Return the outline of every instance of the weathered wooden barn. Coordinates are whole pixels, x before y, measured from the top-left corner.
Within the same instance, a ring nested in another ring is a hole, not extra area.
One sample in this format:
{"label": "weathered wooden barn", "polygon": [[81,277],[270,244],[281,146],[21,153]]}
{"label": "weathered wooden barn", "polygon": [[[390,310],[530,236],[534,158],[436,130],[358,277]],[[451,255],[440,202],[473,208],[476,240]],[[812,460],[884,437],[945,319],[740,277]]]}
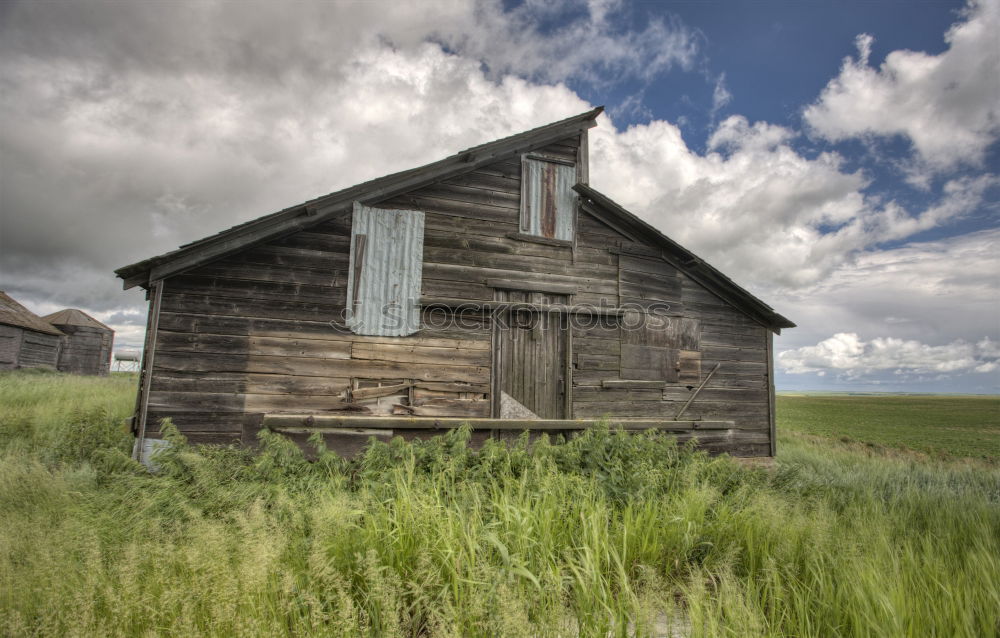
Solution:
{"label": "weathered wooden barn", "polygon": [[56,369],[59,355],[60,340],[63,335],[59,330],[27,309],[4,292],[0,290],[0,370],[28,368],[43,368]]}
{"label": "weathered wooden barn", "polygon": [[126,287],[146,287],[151,305],[135,428],[141,442],[156,435],[158,421],[167,416],[194,442],[252,443],[262,427],[300,439],[320,430],[333,448],[354,452],[371,437],[423,436],[469,422],[478,437],[529,430],[572,431],[589,427],[603,416],[628,428],[661,428],[712,449],[746,457],[774,454],[772,335],[794,324],[690,252],[588,185],[588,134],[601,108],[572,118],[469,149],[441,161],[374,180],[300,204],[116,271]]}
{"label": "weathered wooden barn", "polygon": [[43,320],[54,326],[64,335],[61,339],[57,369],[67,373],[105,376],[109,374],[114,330],[78,309],[64,309],[43,317]]}

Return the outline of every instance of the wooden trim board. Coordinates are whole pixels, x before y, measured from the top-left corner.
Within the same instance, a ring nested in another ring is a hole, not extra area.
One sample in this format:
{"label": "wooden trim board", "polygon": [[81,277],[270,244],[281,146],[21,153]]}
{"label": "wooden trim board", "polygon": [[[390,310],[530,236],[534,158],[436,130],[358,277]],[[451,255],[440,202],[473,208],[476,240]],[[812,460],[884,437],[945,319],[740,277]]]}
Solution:
{"label": "wooden trim board", "polygon": [[[455,429],[467,424],[474,429],[519,430],[577,430],[588,429],[606,420],[602,419],[539,419],[535,420],[479,418],[393,417],[314,414],[264,414],[261,425],[275,431],[288,433],[313,432],[327,428],[356,428],[367,429],[378,428],[401,429]],[[734,429],[734,421],[672,421],[667,419],[611,418],[612,427],[620,427],[626,430],[660,429],[673,431],[716,430]]]}

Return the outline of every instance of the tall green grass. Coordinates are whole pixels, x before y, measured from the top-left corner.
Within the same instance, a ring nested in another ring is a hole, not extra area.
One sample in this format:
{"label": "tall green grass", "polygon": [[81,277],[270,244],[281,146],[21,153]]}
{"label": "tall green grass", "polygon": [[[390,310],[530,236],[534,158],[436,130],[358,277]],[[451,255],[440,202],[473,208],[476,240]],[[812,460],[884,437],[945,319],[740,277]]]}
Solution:
{"label": "tall green grass", "polygon": [[261,452],[189,447],[172,431],[176,446],[159,458],[161,472],[153,477],[128,460],[125,445],[103,433],[121,425],[118,413],[82,421],[101,445],[63,447],[40,420],[8,431],[8,420],[19,410],[2,408],[0,461],[0,635],[393,636],[992,636],[1000,624],[1000,471],[874,455],[794,436],[784,438],[776,471],[750,469],[680,447],[659,434],[636,436],[601,428],[567,442],[490,442],[478,450],[468,449],[466,430],[418,443],[374,443],[362,458],[347,462],[317,445],[317,460],[308,463],[296,447],[276,436],[263,438]]}

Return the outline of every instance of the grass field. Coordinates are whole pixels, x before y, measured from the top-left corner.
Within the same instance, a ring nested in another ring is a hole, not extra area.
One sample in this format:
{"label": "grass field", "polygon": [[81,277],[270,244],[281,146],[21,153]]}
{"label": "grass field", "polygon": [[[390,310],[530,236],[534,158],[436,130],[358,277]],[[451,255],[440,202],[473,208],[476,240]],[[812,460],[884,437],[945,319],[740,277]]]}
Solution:
{"label": "grass field", "polygon": [[[422,444],[375,444],[365,457],[348,463],[322,450],[313,464],[281,439],[266,439],[261,455],[223,449],[195,449],[179,443],[161,459],[162,471],[153,477],[130,461],[122,419],[132,410],[132,378],[84,379],[56,375],[0,374],[0,636],[794,636],[798,637],[995,636],[1000,628],[1000,469],[984,464],[840,442],[843,429],[815,430],[860,410],[849,403],[781,401],[782,434],[777,469],[765,472],[678,448],[669,439],[598,430],[564,444],[488,445],[477,453],[466,449],[463,431]],[[957,402],[950,410],[975,413],[980,404]],[[935,448],[953,455],[960,449],[938,442]]]}
{"label": "grass field", "polygon": [[913,450],[940,457],[969,457],[1000,464],[1000,396],[899,395],[797,394],[778,394],[778,428],[784,432],[798,432],[897,448]]}

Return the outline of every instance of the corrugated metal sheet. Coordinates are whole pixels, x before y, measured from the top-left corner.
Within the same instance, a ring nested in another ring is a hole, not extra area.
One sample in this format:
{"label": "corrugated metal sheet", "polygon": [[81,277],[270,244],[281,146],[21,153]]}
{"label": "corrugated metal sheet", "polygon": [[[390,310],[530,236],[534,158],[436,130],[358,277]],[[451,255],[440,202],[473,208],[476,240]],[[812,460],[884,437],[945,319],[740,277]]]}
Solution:
{"label": "corrugated metal sheet", "polygon": [[381,336],[404,336],[416,332],[420,326],[420,313],[419,298],[421,289],[424,224],[424,213],[419,211],[381,209],[365,206],[355,202],[353,214],[351,252],[348,283],[348,325],[357,334]]}
{"label": "corrugated metal sheet", "polygon": [[525,155],[522,159],[522,209],[521,230],[526,233],[553,239],[572,240],[574,232],[574,215],[576,195],[573,189],[576,179],[576,169],[573,165],[541,159]]}

